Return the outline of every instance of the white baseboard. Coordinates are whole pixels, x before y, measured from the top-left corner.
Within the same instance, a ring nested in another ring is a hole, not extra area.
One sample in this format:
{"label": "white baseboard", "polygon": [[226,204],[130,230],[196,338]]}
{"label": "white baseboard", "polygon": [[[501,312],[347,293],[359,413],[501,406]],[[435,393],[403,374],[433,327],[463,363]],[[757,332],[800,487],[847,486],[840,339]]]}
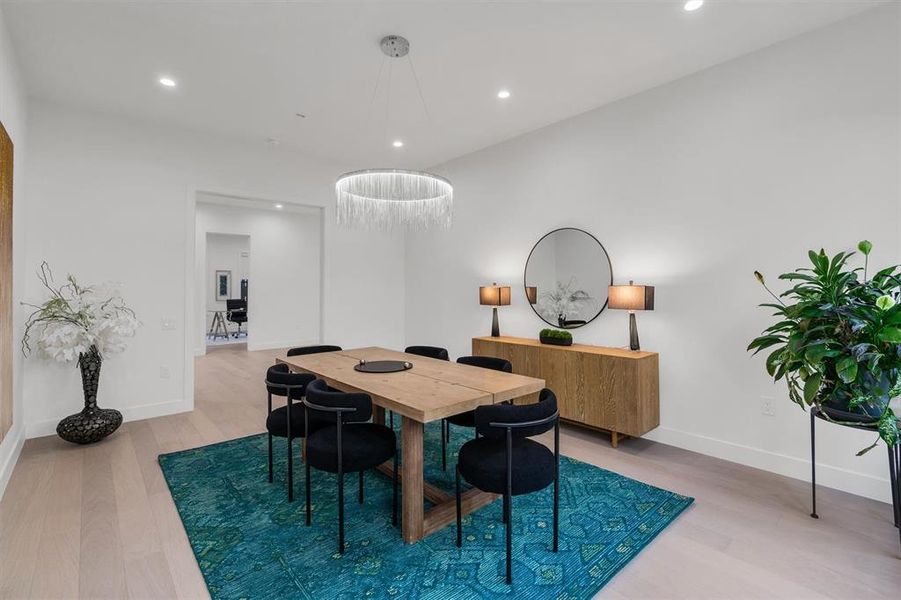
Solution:
{"label": "white baseboard", "polygon": [[[811,461],[787,455],[670,428],[659,427],[642,437],[658,442],[805,481],[810,481]],[[817,462],[817,484],[884,502],[891,503],[890,485],[888,478],[880,478]]]}
{"label": "white baseboard", "polygon": [[25,439],[23,427],[15,424],[7,433],[0,445],[0,500],[2,498],[14,468],[17,462],[23,446]]}
{"label": "white baseboard", "polygon": [[[124,422],[151,418],[186,412],[193,410],[193,402],[180,399],[158,403],[142,405],[120,409],[123,414]],[[55,434],[57,425],[62,416],[58,418],[27,424],[25,437],[28,439]]]}
{"label": "white baseboard", "polygon": [[266,341],[254,341],[248,340],[248,351],[254,351],[276,349],[287,348],[319,344],[319,340],[314,340]]}

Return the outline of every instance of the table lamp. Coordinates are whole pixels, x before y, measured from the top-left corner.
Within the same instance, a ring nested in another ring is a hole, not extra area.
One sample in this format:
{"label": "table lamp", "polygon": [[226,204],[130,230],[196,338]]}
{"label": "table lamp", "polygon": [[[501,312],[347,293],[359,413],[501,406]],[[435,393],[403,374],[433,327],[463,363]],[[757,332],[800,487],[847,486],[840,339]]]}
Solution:
{"label": "table lamp", "polygon": [[640,350],[640,346],[635,314],[635,310],[654,310],[654,286],[636,285],[630,280],[629,285],[611,285],[608,289],[608,306],[613,309],[623,309],[629,311],[630,335],[630,350],[635,351]]}
{"label": "table lamp", "polygon": [[510,290],[510,286],[498,286],[496,282],[489,286],[480,286],[479,293],[480,305],[493,306],[493,312],[492,330],[491,337],[500,337],[497,306],[503,306],[510,305],[511,301]]}

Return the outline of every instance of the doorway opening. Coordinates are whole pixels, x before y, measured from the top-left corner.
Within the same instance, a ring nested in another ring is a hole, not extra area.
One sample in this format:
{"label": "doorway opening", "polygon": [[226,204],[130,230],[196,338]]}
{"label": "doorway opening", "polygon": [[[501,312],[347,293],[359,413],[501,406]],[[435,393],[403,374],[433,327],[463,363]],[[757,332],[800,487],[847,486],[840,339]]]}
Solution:
{"label": "doorway opening", "polygon": [[206,236],[206,285],[205,294],[207,331],[205,340],[206,350],[226,346],[232,349],[238,349],[242,345],[245,350],[250,338],[250,325],[248,317],[248,306],[250,278],[250,256],[251,236],[245,235],[207,231]]}
{"label": "doorway opening", "polygon": [[321,208],[283,202],[278,202],[197,191],[194,209],[194,294],[191,336],[195,355],[203,355],[209,350],[267,350],[320,343],[322,322],[323,219]]}

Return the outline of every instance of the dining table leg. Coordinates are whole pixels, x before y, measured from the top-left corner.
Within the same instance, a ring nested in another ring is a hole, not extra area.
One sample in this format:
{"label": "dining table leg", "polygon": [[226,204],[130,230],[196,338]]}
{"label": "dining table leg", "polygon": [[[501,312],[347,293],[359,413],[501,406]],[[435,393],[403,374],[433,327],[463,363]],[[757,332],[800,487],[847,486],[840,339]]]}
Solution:
{"label": "dining table leg", "polygon": [[408,417],[403,417],[402,426],[402,532],[404,541],[410,544],[419,540],[423,537],[424,508],[423,495],[423,438],[424,428],[423,424]]}

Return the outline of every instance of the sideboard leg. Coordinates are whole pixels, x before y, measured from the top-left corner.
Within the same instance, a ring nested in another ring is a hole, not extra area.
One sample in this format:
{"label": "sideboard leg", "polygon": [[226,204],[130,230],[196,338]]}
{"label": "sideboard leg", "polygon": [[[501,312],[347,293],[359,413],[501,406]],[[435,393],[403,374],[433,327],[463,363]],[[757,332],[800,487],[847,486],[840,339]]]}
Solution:
{"label": "sideboard leg", "polygon": [[810,411],[810,423],[811,445],[811,493],[812,511],[810,515],[813,519],[818,519],[818,515],[816,511],[816,474],[815,451],[815,415],[813,407]]}
{"label": "sideboard leg", "polygon": [[618,446],[619,438],[619,434],[615,431],[611,431],[611,444],[613,448],[617,448]]}

